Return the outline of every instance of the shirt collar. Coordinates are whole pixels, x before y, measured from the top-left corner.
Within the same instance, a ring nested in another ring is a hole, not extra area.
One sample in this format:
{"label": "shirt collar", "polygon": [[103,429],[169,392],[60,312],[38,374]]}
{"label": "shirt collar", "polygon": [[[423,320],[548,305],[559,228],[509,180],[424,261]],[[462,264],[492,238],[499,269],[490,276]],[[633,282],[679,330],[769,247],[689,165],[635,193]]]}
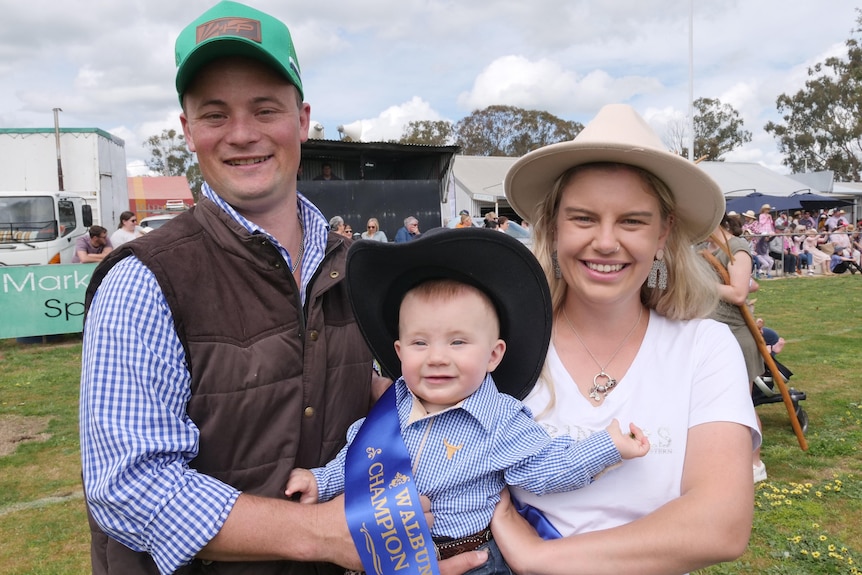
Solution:
{"label": "shirt collar", "polygon": [[410,408],[404,416],[405,422],[408,425],[425,418],[429,418],[456,409],[461,409],[475,418],[487,432],[492,429],[497,411],[492,408],[493,404],[497,401],[499,392],[490,373],[488,373],[479,388],[474,393],[457,404],[435,414],[427,414],[419,401],[408,388],[402,376],[395,382],[397,399],[399,404],[403,401],[409,401]]}

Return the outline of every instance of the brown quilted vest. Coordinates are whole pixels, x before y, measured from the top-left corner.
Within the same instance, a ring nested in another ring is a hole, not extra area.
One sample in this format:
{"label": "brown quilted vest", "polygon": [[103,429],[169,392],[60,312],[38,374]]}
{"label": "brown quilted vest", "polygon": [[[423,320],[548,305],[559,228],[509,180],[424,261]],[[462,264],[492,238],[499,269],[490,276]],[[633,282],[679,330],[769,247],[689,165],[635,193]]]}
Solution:
{"label": "brown quilted vest", "polygon": [[[171,308],[177,333],[184,347],[192,379],[192,397],[186,410],[200,430],[200,450],[190,466],[247,493],[282,499],[284,485],[292,467],[317,467],[329,461],[344,443],[348,425],[366,414],[369,406],[371,356],[352,315],[344,275],[347,248],[343,237],[330,233],[325,258],[308,288],[305,315],[301,313],[297,286],[281,255],[263,236],[249,234],[211,201],[205,200],[157,231],[117,249],[96,269],[87,292],[86,307],[109,269],[123,258],[133,253],[153,272]],[[91,517],[93,572],[114,575],[158,572],[149,554],[134,552],[100,532]],[[205,564],[197,560],[177,573],[284,574],[343,573],[332,565],[286,562]]]}

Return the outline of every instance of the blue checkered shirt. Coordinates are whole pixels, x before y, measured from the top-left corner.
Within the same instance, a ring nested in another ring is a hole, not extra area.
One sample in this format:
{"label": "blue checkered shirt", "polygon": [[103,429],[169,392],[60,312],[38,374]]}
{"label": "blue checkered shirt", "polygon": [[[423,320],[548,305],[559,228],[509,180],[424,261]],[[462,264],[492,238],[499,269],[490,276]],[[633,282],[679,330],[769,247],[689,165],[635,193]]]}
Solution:
{"label": "blue checkered shirt", "polygon": [[[175,330],[167,302],[153,274],[133,255],[116,264],[104,279],[90,307],[84,333],[80,405],[80,427],[83,475],[92,512],[106,533],[132,549],[150,553],[162,573],[172,573],[191,560],[220,530],[240,493],[234,488],[189,468],[189,463],[198,453],[199,430],[185,411],[192,391],[184,351]],[[302,299],[309,281],[324,258],[329,226],[320,211],[300,194],[297,208],[305,230],[305,249],[302,261]],[[290,266],[290,255],[269,233],[240,215],[205,183],[202,192],[251,233],[265,234]]]}
{"label": "blue checkered shirt", "polygon": [[[444,411],[418,418],[413,416],[414,398],[402,378],[396,381],[396,401],[402,436],[411,458],[413,475],[418,492],[429,497],[434,520],[431,535],[459,538],[477,533],[488,526],[500,493],[505,485],[514,485],[537,494],[570,491],[587,485],[603,470],[622,461],[607,431],[602,430],[579,442],[566,435],[553,438],[533,419],[528,408],[512,397],[498,392],[492,378],[489,374],[479,389],[459,404]],[[325,467],[311,470],[317,479],[320,501],[328,500],[344,491],[344,466],[347,450],[347,446]],[[365,419],[360,419],[350,427],[347,436],[349,446]]]}

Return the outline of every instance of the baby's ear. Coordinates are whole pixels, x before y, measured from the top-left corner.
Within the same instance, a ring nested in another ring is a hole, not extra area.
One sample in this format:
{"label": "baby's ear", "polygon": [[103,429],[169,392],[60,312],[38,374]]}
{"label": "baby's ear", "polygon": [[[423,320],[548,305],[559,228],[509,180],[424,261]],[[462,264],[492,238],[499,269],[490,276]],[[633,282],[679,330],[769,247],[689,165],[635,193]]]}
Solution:
{"label": "baby's ear", "polygon": [[506,349],[506,344],[504,340],[498,339],[495,343],[493,348],[492,348],[487,369],[486,372],[493,372],[502,360]]}

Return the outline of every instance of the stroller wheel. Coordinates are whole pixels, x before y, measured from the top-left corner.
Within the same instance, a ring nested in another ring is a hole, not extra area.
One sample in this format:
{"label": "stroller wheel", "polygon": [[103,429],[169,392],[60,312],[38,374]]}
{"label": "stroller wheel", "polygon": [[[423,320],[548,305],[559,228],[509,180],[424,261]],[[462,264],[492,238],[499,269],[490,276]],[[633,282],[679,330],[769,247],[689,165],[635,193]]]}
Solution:
{"label": "stroller wheel", "polygon": [[803,434],[806,434],[808,426],[809,420],[807,413],[802,407],[797,404],[795,414],[796,416]]}

